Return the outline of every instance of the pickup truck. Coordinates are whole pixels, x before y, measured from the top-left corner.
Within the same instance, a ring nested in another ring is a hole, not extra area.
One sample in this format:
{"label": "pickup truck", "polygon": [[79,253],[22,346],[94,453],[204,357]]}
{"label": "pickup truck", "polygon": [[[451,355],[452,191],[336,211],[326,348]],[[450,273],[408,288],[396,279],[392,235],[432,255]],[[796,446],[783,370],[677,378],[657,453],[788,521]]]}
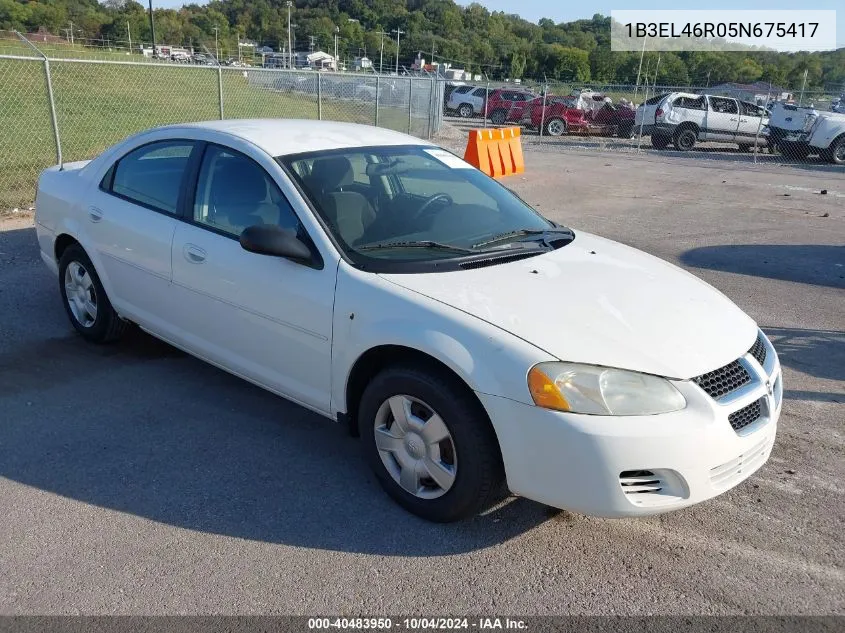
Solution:
{"label": "pickup truck", "polygon": [[806,158],[811,152],[810,145],[805,141],[786,140],[790,138],[799,138],[802,132],[808,131],[820,113],[814,107],[802,107],[787,103],[777,102],[772,105],[768,126],[769,137],[773,146],[786,156],[801,159]]}
{"label": "pickup truck", "polygon": [[784,140],[794,143],[805,144],[809,147],[810,153],[817,153],[823,159],[838,165],[845,165],[845,115],[831,112],[824,112],[818,114],[809,124],[805,124],[806,131],[795,132],[787,135]]}

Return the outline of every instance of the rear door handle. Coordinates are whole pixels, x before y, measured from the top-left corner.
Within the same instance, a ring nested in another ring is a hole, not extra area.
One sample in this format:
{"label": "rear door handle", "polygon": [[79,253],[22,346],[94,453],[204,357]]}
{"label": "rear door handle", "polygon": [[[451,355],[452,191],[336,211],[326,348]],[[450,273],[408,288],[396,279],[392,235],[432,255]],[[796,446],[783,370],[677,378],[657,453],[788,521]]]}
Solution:
{"label": "rear door handle", "polygon": [[183,248],[183,254],[186,260],[192,263],[199,264],[204,262],[207,255],[206,251],[195,245],[191,244],[185,244]]}
{"label": "rear door handle", "polygon": [[103,216],[103,211],[96,207],[91,206],[88,210],[89,220],[93,222],[98,222],[102,220]]}

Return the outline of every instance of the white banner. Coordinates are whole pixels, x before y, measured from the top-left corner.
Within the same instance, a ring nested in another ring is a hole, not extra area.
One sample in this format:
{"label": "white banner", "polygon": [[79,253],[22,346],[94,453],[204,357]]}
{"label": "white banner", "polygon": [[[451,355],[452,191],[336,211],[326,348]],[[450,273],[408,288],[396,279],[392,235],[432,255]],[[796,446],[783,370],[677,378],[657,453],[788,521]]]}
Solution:
{"label": "white banner", "polygon": [[645,42],[645,49],[651,51],[675,51],[710,50],[731,51],[772,50],[785,52],[831,50],[836,48],[836,10],[771,10],[760,9],[756,10],[611,10],[611,51],[641,51]]}

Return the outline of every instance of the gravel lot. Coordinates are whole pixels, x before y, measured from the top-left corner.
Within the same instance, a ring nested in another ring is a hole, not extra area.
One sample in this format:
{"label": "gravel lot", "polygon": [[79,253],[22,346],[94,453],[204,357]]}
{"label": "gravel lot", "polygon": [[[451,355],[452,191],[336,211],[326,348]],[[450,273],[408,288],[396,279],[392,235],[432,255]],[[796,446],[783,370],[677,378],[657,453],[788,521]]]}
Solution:
{"label": "gravel lot", "polygon": [[550,217],[645,250],[688,268],[724,292],[759,322],[778,348],[785,371],[786,403],[771,461],[748,481],[717,499],[673,514],[638,520],[593,520],[516,498],[473,522],[433,526],[404,513],[381,492],[360,456],[359,444],[338,426],[141,334],[115,347],[92,347],[73,334],[61,307],[57,286],[38,257],[31,219],[0,220],[0,565],[0,613],[109,614],[275,613],[422,614],[845,614],[845,545],[842,537],[845,424],[845,172],[745,165],[666,156],[528,152],[527,174],[504,181]]}

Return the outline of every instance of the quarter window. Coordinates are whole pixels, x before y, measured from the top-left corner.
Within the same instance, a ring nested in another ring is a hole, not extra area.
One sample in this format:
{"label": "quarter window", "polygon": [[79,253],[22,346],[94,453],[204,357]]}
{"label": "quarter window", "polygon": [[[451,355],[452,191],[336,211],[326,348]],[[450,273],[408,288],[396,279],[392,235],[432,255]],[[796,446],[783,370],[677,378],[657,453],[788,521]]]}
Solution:
{"label": "quarter window", "polygon": [[674,106],[680,108],[699,110],[705,110],[705,100],[703,96],[697,98],[689,97],[680,97],[674,101]]}
{"label": "quarter window", "polygon": [[167,213],[176,214],[184,175],[190,155],[195,144],[189,141],[166,141],[148,144],[137,149],[120,159],[114,168],[114,174],[111,185],[111,192],[127,199]]}
{"label": "quarter window", "polygon": [[275,183],[263,168],[251,159],[238,152],[213,145],[209,145],[203,158],[198,181],[193,214],[193,221],[238,237],[247,227],[262,224],[277,225],[301,234],[302,228],[294,211]]}

